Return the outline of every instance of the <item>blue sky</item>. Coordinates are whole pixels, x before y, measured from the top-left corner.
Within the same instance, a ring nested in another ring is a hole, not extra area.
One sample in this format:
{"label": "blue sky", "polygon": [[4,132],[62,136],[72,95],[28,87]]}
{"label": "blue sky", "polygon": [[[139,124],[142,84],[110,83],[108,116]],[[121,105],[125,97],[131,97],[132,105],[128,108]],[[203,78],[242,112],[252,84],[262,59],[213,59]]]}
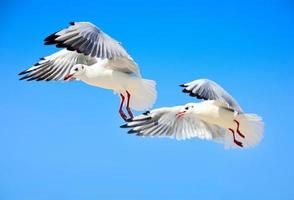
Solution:
{"label": "blue sky", "polygon": [[[294,4],[290,0],[272,1],[249,0],[245,1],[115,1],[52,1],[10,1],[0,3],[1,30],[0,45],[1,66],[0,131],[0,200],[45,200],[60,199],[64,200],[97,199],[281,199],[293,199],[294,162],[293,157],[293,96],[294,83],[293,76],[294,54]],[[159,96],[155,107],[170,106],[196,101],[181,92],[178,84],[200,78],[209,78],[218,82],[236,98],[245,111],[257,113],[263,117],[266,125],[263,141],[255,148],[243,150],[224,150],[223,146],[212,142],[194,139],[180,142],[174,140],[143,138],[127,135],[125,130],[119,128],[122,123],[117,111],[120,100],[109,91],[88,86],[80,82],[62,83],[22,82],[18,80],[17,73],[35,63],[39,58],[55,52],[56,48],[43,45],[43,39],[48,35],[66,26],[70,21],[91,21],[122,43],[140,66],[143,77],[157,80]]]}

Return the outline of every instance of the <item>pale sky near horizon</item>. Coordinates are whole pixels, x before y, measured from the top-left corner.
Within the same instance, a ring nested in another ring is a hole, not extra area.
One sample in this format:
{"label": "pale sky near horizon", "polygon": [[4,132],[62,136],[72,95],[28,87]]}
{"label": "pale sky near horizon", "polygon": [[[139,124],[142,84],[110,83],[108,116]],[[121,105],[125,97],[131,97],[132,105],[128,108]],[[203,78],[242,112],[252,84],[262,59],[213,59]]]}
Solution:
{"label": "pale sky near horizon", "polygon": [[[228,0],[222,1],[133,1],[129,0],[121,1],[55,1],[10,1],[0,3],[1,30],[0,45],[1,66],[0,131],[0,200],[36,200],[153,199],[252,199],[293,199],[294,162],[293,157],[293,96],[294,82],[293,78],[294,54],[294,4],[290,0],[272,1],[259,0],[239,1]],[[195,139],[180,141],[168,139],[142,138],[126,134],[126,130],[118,128],[123,123],[118,114],[119,98],[110,91],[88,86],[80,82],[64,83],[33,82],[19,81],[18,73],[36,63],[39,58],[55,52],[58,48],[43,45],[43,39],[50,34],[68,25],[72,21],[89,21],[97,25],[105,32],[120,41],[140,66],[142,77],[157,80],[158,98],[154,108],[184,104],[196,100],[182,93],[179,84],[200,78],[208,78],[217,82],[230,92],[246,112],[256,113],[263,117],[265,124],[264,138],[256,148],[241,150],[225,150],[221,144]]]}

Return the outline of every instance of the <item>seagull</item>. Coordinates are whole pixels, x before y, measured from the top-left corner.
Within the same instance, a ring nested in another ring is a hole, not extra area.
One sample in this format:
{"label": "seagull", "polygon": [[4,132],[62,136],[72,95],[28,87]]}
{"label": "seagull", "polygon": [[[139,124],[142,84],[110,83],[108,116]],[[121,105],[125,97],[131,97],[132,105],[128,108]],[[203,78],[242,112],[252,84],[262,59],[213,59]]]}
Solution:
{"label": "seagull", "polygon": [[178,140],[183,140],[193,138],[197,138],[216,141],[217,142],[223,143],[225,148],[235,148],[252,147],[259,143],[263,135],[264,125],[261,117],[255,114],[244,113],[241,108],[231,95],[215,82],[205,79],[199,79],[179,86],[184,87],[183,92],[188,94],[193,97],[205,100],[198,103],[189,103],[185,105],[170,107],[165,107],[148,111],[134,118],[120,127],[123,128],[131,128],[128,132],[130,134],[135,134],[138,136],[164,137],[175,138]]}
{"label": "seagull", "polygon": [[56,47],[63,49],[49,56],[42,58],[33,66],[19,73],[21,77],[20,80],[34,81],[67,81],[80,80],[89,85],[111,90],[120,96],[121,100],[119,110],[119,114],[125,120],[129,119],[123,110],[123,106],[125,105],[130,118],[134,117],[131,108],[139,111],[151,108],[155,102],[157,94],[155,81],[152,80],[142,79],[138,65],[134,61],[119,42],[109,36],[93,24],[89,22],[71,22],[69,26],[45,38],[45,45],[56,45]]}

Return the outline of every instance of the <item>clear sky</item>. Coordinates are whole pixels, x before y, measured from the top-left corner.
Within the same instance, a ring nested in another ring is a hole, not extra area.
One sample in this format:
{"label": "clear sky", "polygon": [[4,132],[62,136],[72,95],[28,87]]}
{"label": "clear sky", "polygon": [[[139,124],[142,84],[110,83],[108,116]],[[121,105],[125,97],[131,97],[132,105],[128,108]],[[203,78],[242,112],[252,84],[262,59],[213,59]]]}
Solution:
{"label": "clear sky", "polygon": [[[0,125],[0,200],[35,200],[160,199],[281,199],[285,200],[294,198],[293,121],[294,82],[293,78],[294,56],[294,5],[291,0],[197,1],[128,1],[91,1],[14,1],[0,2],[1,33],[0,42],[1,72]],[[18,80],[17,73],[34,64],[40,58],[58,50],[54,47],[43,45],[43,39],[50,34],[68,25],[72,21],[90,21],[121,42],[139,65],[143,76],[157,81],[159,95],[155,107],[179,105],[196,100],[180,92],[179,84],[200,78],[207,78],[215,80],[231,93],[238,101],[245,111],[257,113],[263,117],[265,122],[264,139],[256,148],[242,150],[225,150],[222,145],[213,142],[194,139],[181,142],[169,139],[142,138],[126,134],[126,130],[118,128],[123,123],[118,114],[119,98],[110,91],[88,86],[80,82],[62,83],[23,82]]]}

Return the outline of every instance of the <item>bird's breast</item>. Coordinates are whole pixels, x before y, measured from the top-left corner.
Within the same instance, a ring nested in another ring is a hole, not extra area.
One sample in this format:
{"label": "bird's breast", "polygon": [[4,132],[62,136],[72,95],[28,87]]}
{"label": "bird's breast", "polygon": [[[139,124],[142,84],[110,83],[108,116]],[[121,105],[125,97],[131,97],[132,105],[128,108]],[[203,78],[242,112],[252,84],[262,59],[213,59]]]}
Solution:
{"label": "bird's breast", "polygon": [[197,109],[196,113],[199,118],[204,121],[208,123],[220,126],[224,128],[226,128],[230,127],[234,119],[234,113],[227,109],[225,109],[216,105],[210,104],[211,105],[207,104],[204,106],[199,106]]}
{"label": "bird's breast", "polygon": [[110,89],[115,91],[119,91],[126,86],[130,78],[127,74],[109,69],[105,69],[101,69],[91,70],[86,72],[80,79],[81,80],[86,83],[90,85],[107,89]]}

